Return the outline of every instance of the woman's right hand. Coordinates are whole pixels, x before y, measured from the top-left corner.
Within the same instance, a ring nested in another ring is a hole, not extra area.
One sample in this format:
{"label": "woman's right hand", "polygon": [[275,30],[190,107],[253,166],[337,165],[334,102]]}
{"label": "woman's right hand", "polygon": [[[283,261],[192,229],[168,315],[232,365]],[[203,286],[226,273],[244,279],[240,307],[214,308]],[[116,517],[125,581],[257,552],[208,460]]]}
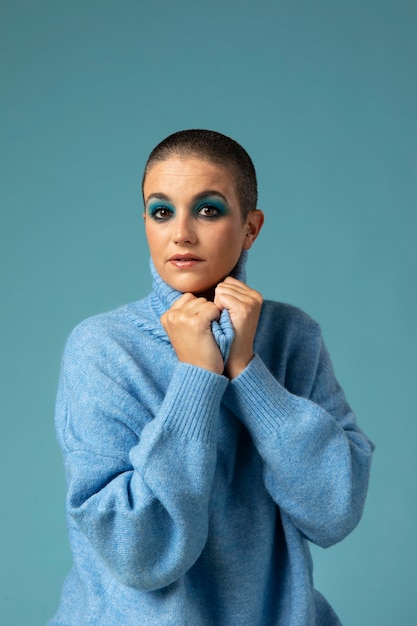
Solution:
{"label": "woman's right hand", "polygon": [[161,322],[180,361],[206,369],[219,374],[223,374],[224,368],[223,358],[211,330],[211,322],[220,318],[220,312],[217,306],[212,302],[203,297],[197,297],[190,293],[185,293],[161,317]]}

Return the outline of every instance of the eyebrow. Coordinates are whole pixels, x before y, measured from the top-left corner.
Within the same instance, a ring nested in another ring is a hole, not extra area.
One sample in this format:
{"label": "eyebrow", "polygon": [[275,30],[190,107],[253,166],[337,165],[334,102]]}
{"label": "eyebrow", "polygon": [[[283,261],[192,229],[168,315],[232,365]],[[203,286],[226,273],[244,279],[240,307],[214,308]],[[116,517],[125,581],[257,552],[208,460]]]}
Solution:
{"label": "eyebrow", "polygon": [[169,197],[166,195],[162,193],[153,193],[145,200],[145,204],[146,204],[152,199],[157,199],[169,201]]}
{"label": "eyebrow", "polygon": [[[212,190],[208,189],[201,192],[193,196],[192,200],[195,201],[211,196],[217,196],[221,198],[228,205],[228,199],[220,192],[216,190]],[[150,200],[155,199],[170,201],[170,197],[165,194],[156,192],[157,193],[153,193],[147,198],[145,203],[147,204]]]}

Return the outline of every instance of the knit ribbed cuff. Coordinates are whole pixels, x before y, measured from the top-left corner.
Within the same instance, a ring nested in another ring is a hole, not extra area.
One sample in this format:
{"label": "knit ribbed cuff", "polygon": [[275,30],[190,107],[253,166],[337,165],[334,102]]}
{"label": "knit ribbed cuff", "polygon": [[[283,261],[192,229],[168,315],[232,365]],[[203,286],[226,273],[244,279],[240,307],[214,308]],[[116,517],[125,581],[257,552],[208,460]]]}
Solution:
{"label": "knit ribbed cuff", "polygon": [[198,439],[207,444],[216,437],[220,406],[223,395],[229,380],[223,376],[202,368],[185,363],[179,362],[174,371],[168,390],[161,408],[161,412],[164,416],[163,423],[165,428],[174,431],[188,439]]}
{"label": "knit ribbed cuff", "polygon": [[299,410],[299,403],[300,399],[289,392],[274,378],[259,356],[255,355],[243,372],[229,383],[228,391],[225,397],[225,402],[238,416],[254,436],[261,438],[271,436],[279,427]]}

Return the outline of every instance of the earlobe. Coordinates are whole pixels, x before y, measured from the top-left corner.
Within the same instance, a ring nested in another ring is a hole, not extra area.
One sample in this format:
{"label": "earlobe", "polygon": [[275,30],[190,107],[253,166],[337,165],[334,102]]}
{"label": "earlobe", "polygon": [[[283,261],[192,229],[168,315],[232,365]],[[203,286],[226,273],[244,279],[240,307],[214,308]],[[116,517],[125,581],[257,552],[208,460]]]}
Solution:
{"label": "earlobe", "polygon": [[264,215],[263,211],[257,209],[250,212],[247,218],[246,223],[247,232],[243,243],[243,249],[249,250],[256,239],[263,225],[264,221]]}
{"label": "earlobe", "polygon": [[248,250],[249,250],[252,245],[253,241],[253,237],[252,230],[249,226],[248,228],[248,231],[245,236],[243,243],[243,249]]}

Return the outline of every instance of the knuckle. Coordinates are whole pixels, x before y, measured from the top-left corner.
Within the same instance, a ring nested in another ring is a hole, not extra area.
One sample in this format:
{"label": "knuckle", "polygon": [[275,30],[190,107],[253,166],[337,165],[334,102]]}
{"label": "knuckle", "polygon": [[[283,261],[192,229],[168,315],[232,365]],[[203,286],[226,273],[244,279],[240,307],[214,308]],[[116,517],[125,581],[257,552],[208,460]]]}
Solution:
{"label": "knuckle", "polygon": [[257,291],[253,291],[253,296],[257,303],[262,304],[263,302],[263,298],[262,294]]}

